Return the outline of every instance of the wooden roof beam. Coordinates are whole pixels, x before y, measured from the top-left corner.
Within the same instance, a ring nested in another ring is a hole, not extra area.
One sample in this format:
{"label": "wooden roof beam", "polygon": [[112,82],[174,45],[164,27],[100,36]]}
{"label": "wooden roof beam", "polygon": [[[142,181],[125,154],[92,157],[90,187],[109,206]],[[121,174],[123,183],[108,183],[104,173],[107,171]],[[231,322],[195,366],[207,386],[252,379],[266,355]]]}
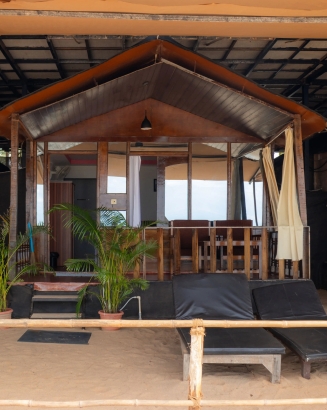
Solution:
{"label": "wooden roof beam", "polygon": [[277,39],[275,39],[270,41],[269,41],[264,48],[259,54],[256,59],[254,63],[251,67],[247,69],[244,75],[247,77],[252,73],[255,68],[264,58],[266,54],[270,51],[277,41]]}
{"label": "wooden roof beam", "polygon": [[8,50],[2,39],[0,37],[0,50],[5,57],[7,64],[9,63],[19,78],[23,81],[24,85],[28,92],[27,81],[27,80],[25,76]]}

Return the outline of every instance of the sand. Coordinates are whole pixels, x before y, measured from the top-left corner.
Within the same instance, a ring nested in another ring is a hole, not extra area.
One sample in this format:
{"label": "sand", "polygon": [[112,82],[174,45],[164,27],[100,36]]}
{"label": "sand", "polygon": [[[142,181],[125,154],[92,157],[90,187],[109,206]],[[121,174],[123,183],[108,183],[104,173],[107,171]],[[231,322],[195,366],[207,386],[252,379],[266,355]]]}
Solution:
{"label": "sand", "polygon": [[[188,391],[188,382],[182,382],[182,359],[178,337],[174,329],[122,329],[116,332],[105,332],[99,329],[84,329],[92,334],[88,345],[44,344],[16,342],[26,329],[9,329],[0,331],[1,382],[0,399],[50,400],[59,401],[114,399],[187,399]],[[297,357],[288,350],[282,359],[282,375],[280,384],[271,384],[269,372],[262,365],[223,365],[207,364],[203,366],[203,398],[208,399],[270,399],[293,398],[316,398],[327,397],[327,363],[316,363],[312,365],[311,380],[306,380],[300,376],[301,367]],[[271,407],[280,410],[288,408],[296,409],[305,408],[312,410],[326,408],[322,405],[309,405],[311,406]],[[319,291],[323,304],[327,307],[327,291]],[[89,407],[89,409],[100,409],[105,407]],[[260,408],[253,406],[247,408],[251,410]],[[23,407],[7,407],[12,410]],[[227,409],[234,409],[237,407],[223,407]]]}

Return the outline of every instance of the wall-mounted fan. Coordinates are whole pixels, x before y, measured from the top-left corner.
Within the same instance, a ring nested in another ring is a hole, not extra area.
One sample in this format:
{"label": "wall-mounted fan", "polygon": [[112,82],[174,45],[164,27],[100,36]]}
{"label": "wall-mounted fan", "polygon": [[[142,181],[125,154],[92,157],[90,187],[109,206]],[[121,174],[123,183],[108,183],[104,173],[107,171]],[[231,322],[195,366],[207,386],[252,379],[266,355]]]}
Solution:
{"label": "wall-mounted fan", "polygon": [[58,166],[58,165],[53,168],[55,169],[51,171],[51,180],[55,180],[57,181],[64,180],[65,176],[66,177],[70,170],[70,166]]}

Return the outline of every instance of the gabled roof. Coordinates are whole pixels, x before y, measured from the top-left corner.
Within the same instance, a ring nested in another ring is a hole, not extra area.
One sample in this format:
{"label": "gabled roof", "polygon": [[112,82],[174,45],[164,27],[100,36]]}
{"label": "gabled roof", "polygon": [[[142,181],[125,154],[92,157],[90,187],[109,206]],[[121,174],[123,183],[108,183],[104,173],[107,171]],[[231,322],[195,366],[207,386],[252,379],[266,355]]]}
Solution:
{"label": "gabled roof", "polygon": [[[73,77],[61,81],[18,100],[0,110],[0,134],[10,139],[10,114],[19,113],[26,128],[33,138],[41,138],[59,132],[75,125],[96,117],[111,113],[133,104],[150,99],[156,100],[204,119],[211,125],[218,124],[231,130],[243,138],[245,143],[253,143],[246,151],[252,150],[258,145],[262,145],[293,120],[294,113],[301,116],[303,139],[324,129],[326,125],[324,118],[312,111],[294,102],[265,90],[246,78],[168,41],[158,39],[145,42],[103,63]],[[221,136],[223,132],[219,127],[220,134],[212,138],[212,142],[222,142]],[[151,131],[146,135],[151,138]]]}

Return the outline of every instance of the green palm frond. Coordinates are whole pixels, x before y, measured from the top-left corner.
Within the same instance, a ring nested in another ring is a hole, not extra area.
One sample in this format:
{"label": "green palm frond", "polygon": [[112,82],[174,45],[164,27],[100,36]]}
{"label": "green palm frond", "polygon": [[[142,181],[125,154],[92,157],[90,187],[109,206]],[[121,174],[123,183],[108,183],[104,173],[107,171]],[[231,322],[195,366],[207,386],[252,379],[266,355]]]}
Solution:
{"label": "green palm frond", "polygon": [[[14,245],[10,247],[9,244],[10,220],[10,215],[8,211],[5,215],[0,215],[0,311],[6,310],[7,306],[7,296],[10,289],[16,283],[21,280],[21,276],[26,273],[35,274],[39,272],[41,268],[41,265],[36,263],[32,264],[29,264],[17,272],[17,267],[16,254],[23,244],[28,243],[30,237],[28,233],[16,235],[17,237]],[[49,228],[43,225],[33,226],[31,234],[33,236],[40,233],[50,234]]]}
{"label": "green palm frond", "polygon": [[[91,244],[96,249],[96,262],[91,259],[71,259],[65,262],[67,269],[73,271],[83,271],[93,269],[96,273],[96,277],[100,284],[101,290],[98,296],[104,312],[116,312],[124,299],[137,287],[143,289],[147,288],[147,281],[140,279],[129,279],[126,274],[133,270],[143,257],[154,257],[154,253],[157,248],[157,244],[154,240],[146,241],[142,240],[142,232],[144,228],[133,228],[128,226],[125,219],[120,212],[111,210],[103,207],[91,211],[85,210],[70,204],[61,204],[53,207],[49,212],[63,211],[63,218],[65,226],[71,228],[74,236]],[[81,297],[85,296],[84,292]]]}

